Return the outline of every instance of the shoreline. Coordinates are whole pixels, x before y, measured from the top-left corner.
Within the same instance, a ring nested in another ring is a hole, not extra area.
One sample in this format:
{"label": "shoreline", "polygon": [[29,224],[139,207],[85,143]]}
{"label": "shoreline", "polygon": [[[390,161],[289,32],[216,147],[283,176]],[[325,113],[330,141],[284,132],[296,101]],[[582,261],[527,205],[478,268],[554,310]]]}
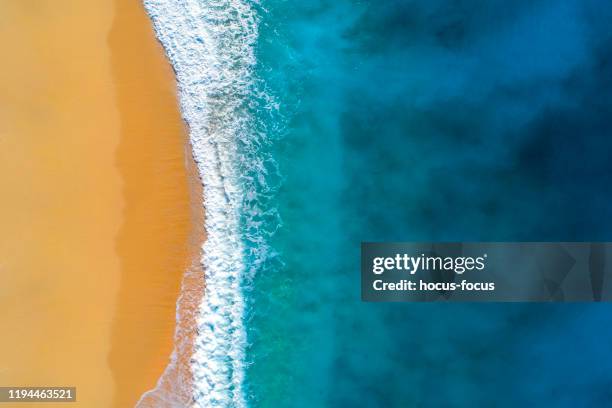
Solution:
{"label": "shoreline", "polygon": [[[141,2],[100,0],[84,3],[46,0],[35,4],[12,2],[0,5],[6,24],[0,25],[0,33],[7,58],[0,93],[0,177],[5,205],[0,217],[5,233],[0,241],[0,310],[5,334],[0,341],[0,382],[6,385],[35,386],[77,386],[77,402],[55,405],[88,408],[133,406],[146,391],[155,387],[164,370],[190,387],[190,367],[183,363],[166,368],[175,342],[177,303],[182,281],[197,292],[203,284],[199,258],[204,232],[201,185],[178,104],[175,77]],[[184,327],[194,309],[181,294],[181,313],[188,318],[179,320],[178,334],[190,332]],[[190,337],[178,338],[177,347],[189,353]],[[21,403],[24,408],[38,404]]]}
{"label": "shoreline", "polygon": [[[118,82],[117,94],[120,111],[128,116],[122,122],[122,132],[125,136],[117,151],[117,164],[124,178],[124,193],[128,205],[124,210],[124,223],[118,235],[117,249],[123,262],[124,273],[115,322],[113,346],[109,360],[118,387],[114,402],[116,407],[133,406],[139,401],[145,406],[150,397],[169,396],[165,389],[171,388],[173,397],[191,393],[191,370],[183,363],[191,358],[190,345],[194,330],[191,326],[191,303],[199,304],[198,292],[202,290],[202,273],[198,263],[204,235],[203,210],[201,200],[201,180],[196,172],[187,130],[181,116],[174,73],[154,33],[152,25],[141,2],[115,1],[116,18],[109,34],[109,45],[113,53],[113,73]],[[150,250],[159,252],[152,263],[149,252],[141,250],[142,238],[134,239],[142,234],[156,236],[155,241],[149,238]],[[136,307],[140,312],[133,317],[121,312],[122,307],[132,309]],[[154,330],[158,338],[142,336],[138,329]],[[140,291],[142,305],[133,305],[133,298]],[[127,353],[133,356],[126,365],[123,358]],[[145,370],[138,361],[150,366]],[[143,196],[149,197],[145,202],[140,202]],[[139,95],[139,100],[132,99],[132,95]]]}
{"label": "shoreline", "polygon": [[136,405],[137,408],[155,408],[167,403],[187,405],[191,404],[193,399],[193,374],[190,361],[194,353],[195,340],[197,333],[197,321],[200,303],[204,294],[205,283],[203,267],[201,263],[202,247],[206,239],[204,206],[202,202],[203,192],[202,180],[195,162],[186,124],[184,124],[185,160],[187,171],[190,196],[191,223],[192,229],[189,238],[189,253],[190,265],[185,271],[182,279],[180,291],[176,304],[176,315],[173,348],[168,364],[156,383],[155,387],[143,393]]}
{"label": "shoreline", "polygon": [[247,99],[258,86],[254,76],[255,48],[258,32],[257,11],[250,3],[239,1],[221,5],[202,3],[196,10],[182,6],[172,0],[144,0],[144,4],[158,38],[163,45],[176,73],[183,117],[190,128],[189,136],[198,168],[202,179],[207,239],[203,246],[202,261],[205,271],[205,292],[199,304],[194,349],[190,364],[195,380],[193,386],[193,402],[199,406],[229,405],[239,407],[245,406],[248,397],[244,388],[247,342],[245,285],[253,271],[245,256],[251,249],[248,244],[259,237],[246,238],[243,226],[244,217],[257,218],[258,209],[248,197],[256,194],[258,178],[249,179],[250,165],[257,162],[257,134],[252,127],[252,115],[246,103]]}

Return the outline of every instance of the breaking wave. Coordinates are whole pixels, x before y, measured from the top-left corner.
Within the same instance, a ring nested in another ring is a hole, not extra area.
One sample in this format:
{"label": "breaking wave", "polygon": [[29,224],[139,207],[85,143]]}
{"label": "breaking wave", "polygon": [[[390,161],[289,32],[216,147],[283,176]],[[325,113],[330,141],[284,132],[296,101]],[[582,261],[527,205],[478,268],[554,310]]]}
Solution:
{"label": "breaking wave", "polygon": [[[258,15],[254,4],[244,0],[144,0],[144,5],[176,74],[182,115],[188,126],[191,145],[203,186],[206,238],[203,248],[201,264],[205,273],[205,288],[196,319],[197,331],[190,364],[193,378],[191,404],[198,407],[246,407],[244,384],[246,336],[244,317],[246,309],[245,293],[259,262],[268,254],[265,228],[260,228],[263,219],[274,215],[261,211],[260,197],[265,197],[271,188],[266,185],[266,175],[276,171],[274,163],[262,153],[261,147],[266,144],[266,136],[253,113],[256,105],[272,110],[273,104],[261,89],[254,75],[256,60],[254,50],[258,34]],[[169,406],[185,406],[185,402],[166,396],[159,399]],[[164,382],[163,376],[157,387]]]}

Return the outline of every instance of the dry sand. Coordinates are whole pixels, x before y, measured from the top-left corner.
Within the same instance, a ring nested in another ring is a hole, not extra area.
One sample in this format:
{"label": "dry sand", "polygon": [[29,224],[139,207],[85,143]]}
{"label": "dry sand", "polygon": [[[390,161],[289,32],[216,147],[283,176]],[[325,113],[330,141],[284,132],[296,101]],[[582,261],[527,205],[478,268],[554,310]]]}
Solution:
{"label": "dry sand", "polygon": [[189,162],[183,126],[178,113],[173,76],[139,0],[20,0],[0,3],[0,46],[3,52],[3,69],[0,78],[0,187],[2,192],[0,254],[0,318],[3,323],[0,339],[0,385],[29,386],[77,386],[78,402],[53,406],[86,407],[132,407],[143,392],[154,387],[167,362],[172,348],[176,302],[183,273],[197,255],[202,232],[192,227],[201,224],[196,182],[188,183]]}

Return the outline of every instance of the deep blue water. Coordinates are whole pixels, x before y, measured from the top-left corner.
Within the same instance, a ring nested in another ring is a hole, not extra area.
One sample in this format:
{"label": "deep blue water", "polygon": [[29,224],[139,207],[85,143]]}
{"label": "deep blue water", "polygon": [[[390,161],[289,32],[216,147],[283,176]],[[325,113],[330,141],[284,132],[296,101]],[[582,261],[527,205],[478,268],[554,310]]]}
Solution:
{"label": "deep blue water", "polygon": [[[247,386],[250,404],[255,407],[515,407],[519,406],[612,407],[612,305],[579,304],[365,304],[359,300],[359,246],[361,241],[573,241],[612,240],[612,34],[612,2],[589,0],[530,1],[472,0],[394,1],[357,0],[301,1],[262,0],[259,42],[257,47],[258,75],[279,104],[281,118],[260,113],[263,122],[270,121],[271,145],[265,148],[278,165],[282,180],[279,191],[262,206],[277,210],[283,222],[270,241],[277,254],[260,267],[250,293]],[[271,216],[264,227],[275,230],[277,219]]]}

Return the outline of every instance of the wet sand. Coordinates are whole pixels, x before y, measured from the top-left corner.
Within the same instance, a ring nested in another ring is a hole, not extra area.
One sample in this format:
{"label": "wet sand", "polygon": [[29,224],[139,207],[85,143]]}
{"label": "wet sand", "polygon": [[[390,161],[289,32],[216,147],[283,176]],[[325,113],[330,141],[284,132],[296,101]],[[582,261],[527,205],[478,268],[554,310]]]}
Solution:
{"label": "wet sand", "polygon": [[[115,407],[133,407],[143,392],[154,387],[169,359],[174,332],[177,298],[183,274],[190,267],[198,267],[203,233],[201,186],[183,122],[179,114],[174,73],[154,35],[152,25],[145,12],[140,0],[115,0],[115,18],[108,37],[111,54],[111,62],[121,122],[121,136],[117,154],[117,164],[123,178],[124,220],[117,239],[117,249],[121,264],[122,276],[117,315],[114,322],[111,353],[109,362],[117,384]],[[189,388],[190,377],[183,373],[180,384]]]}
{"label": "wet sand", "polygon": [[31,386],[77,386],[78,402],[53,406],[88,407],[131,407],[146,390],[153,388],[166,365],[172,349],[176,302],[183,273],[197,255],[202,232],[192,228],[200,206],[191,203],[189,185],[197,187],[193,171],[189,182],[189,158],[183,126],[179,116],[172,72],[155,38],[141,4],[138,0],[46,1],[26,0],[0,3],[0,43],[4,54],[0,90],[0,186],[2,190],[0,257],[0,317],[4,323],[0,340],[0,385]]}

